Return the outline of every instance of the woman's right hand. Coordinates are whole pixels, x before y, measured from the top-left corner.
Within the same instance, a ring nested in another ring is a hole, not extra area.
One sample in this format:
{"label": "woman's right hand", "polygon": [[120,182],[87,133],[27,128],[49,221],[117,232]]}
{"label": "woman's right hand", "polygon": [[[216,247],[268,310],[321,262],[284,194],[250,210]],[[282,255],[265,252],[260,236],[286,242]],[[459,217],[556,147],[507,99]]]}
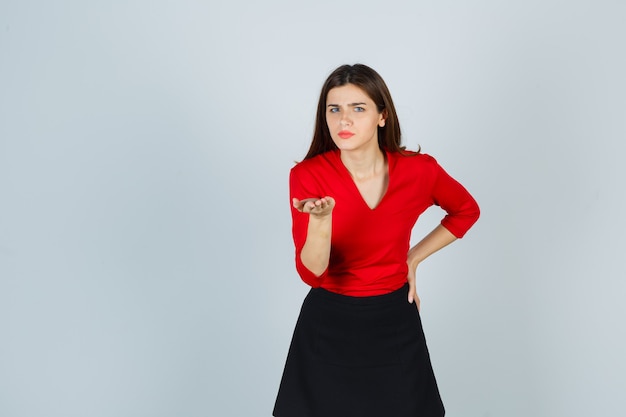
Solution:
{"label": "woman's right hand", "polygon": [[292,202],[295,209],[303,213],[307,213],[314,216],[319,217],[324,217],[330,215],[335,205],[335,200],[331,197],[327,196],[320,198],[309,198],[301,200],[293,198]]}

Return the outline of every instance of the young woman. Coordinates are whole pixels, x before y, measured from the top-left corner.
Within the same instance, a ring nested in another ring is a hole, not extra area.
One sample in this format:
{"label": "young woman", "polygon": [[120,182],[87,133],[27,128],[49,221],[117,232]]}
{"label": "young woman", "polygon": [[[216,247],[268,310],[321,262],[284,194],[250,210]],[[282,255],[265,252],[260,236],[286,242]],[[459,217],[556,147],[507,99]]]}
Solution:
{"label": "young woman", "polygon": [[[416,267],[430,255],[464,235],[479,217],[479,206],[465,188],[445,172],[430,155],[407,151],[401,146],[400,127],[390,93],[382,78],[371,68],[359,64],[338,67],[324,83],[319,100],[314,137],[306,158],[291,169],[290,180],[296,269],[305,283],[312,287],[303,304],[290,347],[274,410],[275,417],[430,417],[445,415],[433,372],[418,312],[419,304],[415,283]],[[413,247],[409,248],[412,229],[420,214],[433,204],[441,206],[447,214],[436,228]]]}

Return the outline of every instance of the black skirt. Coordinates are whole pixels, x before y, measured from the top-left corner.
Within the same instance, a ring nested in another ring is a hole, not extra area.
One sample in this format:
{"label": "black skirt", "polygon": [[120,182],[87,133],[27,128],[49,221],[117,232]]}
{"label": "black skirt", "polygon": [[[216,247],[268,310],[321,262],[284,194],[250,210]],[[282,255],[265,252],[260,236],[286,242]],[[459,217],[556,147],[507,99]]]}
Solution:
{"label": "black skirt", "polygon": [[277,417],[442,417],[445,413],[432,368],[420,319],[416,306],[407,302],[408,284],[390,294],[368,297],[354,297],[341,295],[319,288],[311,290],[305,299],[294,332],[273,413]]}

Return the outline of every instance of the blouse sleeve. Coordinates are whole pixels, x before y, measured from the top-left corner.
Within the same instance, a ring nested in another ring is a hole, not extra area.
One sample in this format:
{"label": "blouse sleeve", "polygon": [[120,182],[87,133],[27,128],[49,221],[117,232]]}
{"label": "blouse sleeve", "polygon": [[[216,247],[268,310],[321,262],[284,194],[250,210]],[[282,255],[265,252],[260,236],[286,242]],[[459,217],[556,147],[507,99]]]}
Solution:
{"label": "blouse sleeve", "polygon": [[[320,275],[318,276],[308,269],[302,262],[301,257],[301,253],[307,237],[309,214],[303,213],[297,210],[290,204],[291,208],[292,220],[292,232],[295,248],[295,261],[296,269],[302,280],[307,284],[314,288],[319,287],[326,276],[328,272],[328,268]],[[290,203],[294,197],[300,199],[315,197],[319,195],[311,181],[307,181],[306,178],[301,177],[302,170],[297,170],[295,166],[291,171],[289,180],[290,196]]]}
{"label": "blouse sleeve", "polygon": [[468,191],[458,182],[453,178],[433,159],[436,168],[436,172],[432,195],[434,203],[447,212],[446,216],[442,219],[441,224],[455,236],[461,239],[465,234],[479,218],[480,210],[478,204]]}

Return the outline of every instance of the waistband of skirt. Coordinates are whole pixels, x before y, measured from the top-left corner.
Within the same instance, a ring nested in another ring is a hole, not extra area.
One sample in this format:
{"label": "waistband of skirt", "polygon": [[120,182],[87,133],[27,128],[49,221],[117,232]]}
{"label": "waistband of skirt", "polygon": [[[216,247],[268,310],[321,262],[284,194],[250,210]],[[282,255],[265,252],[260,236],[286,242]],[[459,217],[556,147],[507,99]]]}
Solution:
{"label": "waistband of skirt", "polygon": [[310,291],[310,295],[331,301],[340,303],[362,305],[372,305],[396,302],[400,300],[406,301],[408,296],[408,282],[398,289],[389,293],[380,295],[360,297],[356,296],[350,296],[332,292],[323,288],[312,288]]}

